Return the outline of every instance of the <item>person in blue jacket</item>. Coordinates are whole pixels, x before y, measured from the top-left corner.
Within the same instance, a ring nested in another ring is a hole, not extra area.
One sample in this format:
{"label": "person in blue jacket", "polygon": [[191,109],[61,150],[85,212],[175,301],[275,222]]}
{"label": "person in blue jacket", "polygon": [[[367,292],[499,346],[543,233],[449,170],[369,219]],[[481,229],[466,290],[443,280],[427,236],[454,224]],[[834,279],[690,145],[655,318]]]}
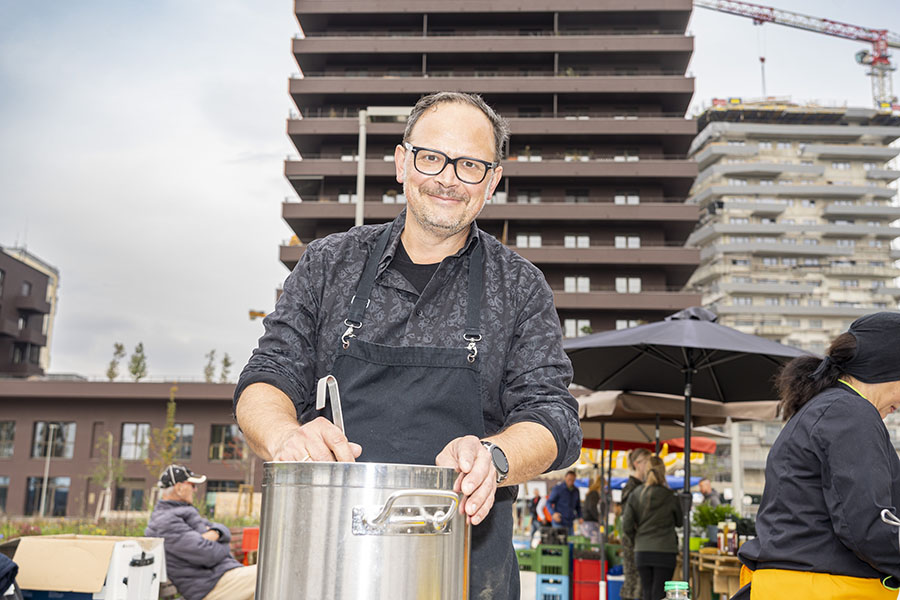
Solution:
{"label": "person in blue jacket", "polygon": [[187,467],[180,465],[170,465],[162,472],[158,485],[162,489],[161,498],[154,508],[145,531],[145,536],[164,538],[164,547],[168,577],[185,600],[250,600],[255,597],[257,565],[243,566],[231,556],[229,543],[231,539],[230,530],[224,525],[212,522],[202,517],[192,503],[196,485],[206,481],[206,476],[193,473]]}
{"label": "person in blue jacket", "polygon": [[581,518],[582,514],[581,510],[580,493],[575,486],[576,472],[571,470],[565,474],[565,481],[558,484],[552,489],[547,501],[554,523],[567,528],[570,535],[574,533],[573,525],[576,518]]}

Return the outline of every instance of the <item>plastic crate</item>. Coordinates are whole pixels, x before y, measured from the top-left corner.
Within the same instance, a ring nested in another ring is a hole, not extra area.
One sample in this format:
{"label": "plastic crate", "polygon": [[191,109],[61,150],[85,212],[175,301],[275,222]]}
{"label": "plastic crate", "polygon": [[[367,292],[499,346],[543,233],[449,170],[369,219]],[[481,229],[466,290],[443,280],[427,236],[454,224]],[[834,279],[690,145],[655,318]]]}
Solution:
{"label": "plastic crate", "polygon": [[573,600],[600,600],[600,586],[599,582],[576,582],[574,583],[573,596]]}
{"label": "plastic crate", "polygon": [[574,548],[578,548],[589,547],[591,543],[589,538],[585,536],[579,535],[568,536],[568,542],[574,546]]}
{"label": "plastic crate", "polygon": [[[575,558],[573,562],[573,580],[577,583],[584,583],[588,582],[595,583],[600,581],[604,578],[601,572],[601,561],[597,560],[588,560]],[[608,568],[608,563],[604,563],[604,570]]]}
{"label": "plastic crate", "polygon": [[527,548],[529,549],[520,549],[516,550],[519,571],[526,571],[537,572],[537,561],[538,555],[535,549]]}
{"label": "plastic crate", "polygon": [[570,550],[568,545],[540,545],[537,549],[537,569],[540,574],[544,574],[568,576],[570,572],[571,566]]}
{"label": "plastic crate", "polygon": [[624,584],[624,575],[608,575],[607,580],[607,600],[621,600],[621,589]]}
{"label": "plastic crate", "polygon": [[536,600],[569,600],[570,593],[569,577],[567,576],[540,574],[537,579],[537,589]]}

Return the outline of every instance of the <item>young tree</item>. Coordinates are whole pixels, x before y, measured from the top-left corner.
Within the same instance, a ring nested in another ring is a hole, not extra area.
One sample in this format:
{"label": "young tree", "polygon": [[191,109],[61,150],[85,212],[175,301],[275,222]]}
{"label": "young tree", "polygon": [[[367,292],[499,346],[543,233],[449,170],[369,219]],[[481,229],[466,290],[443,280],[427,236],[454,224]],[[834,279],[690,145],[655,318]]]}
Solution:
{"label": "young tree", "polygon": [[222,365],[220,378],[220,382],[225,383],[229,382],[230,370],[233,364],[232,360],[231,360],[229,355],[225,353],[222,359]]}
{"label": "young tree", "polygon": [[216,352],[215,348],[205,355],[207,362],[204,368],[204,376],[205,382],[210,383],[214,382],[215,368],[215,356]]}
{"label": "young tree", "polygon": [[133,353],[130,358],[129,371],[135,382],[147,376],[147,362],[144,350],[143,343],[139,342],[136,346]]}
{"label": "young tree", "polygon": [[112,495],[115,489],[121,485],[125,477],[125,461],[114,453],[114,436],[109,432],[96,441],[97,455],[99,459],[97,465],[91,475],[91,481],[105,490],[105,497],[103,501],[103,516],[108,516],[112,501]]}
{"label": "young tree", "polygon": [[114,345],[114,349],[113,358],[110,362],[106,374],[109,381],[113,381],[118,377],[119,373],[118,369],[120,360],[126,356],[125,345],[117,342]]}
{"label": "young tree", "polygon": [[144,463],[150,475],[150,482],[156,482],[164,469],[169,465],[175,462],[177,451],[177,430],[175,426],[176,403],[175,398],[177,390],[177,385],[173,385],[170,389],[170,397],[166,407],[166,420],[163,428],[152,428],[150,435],[147,454]]}

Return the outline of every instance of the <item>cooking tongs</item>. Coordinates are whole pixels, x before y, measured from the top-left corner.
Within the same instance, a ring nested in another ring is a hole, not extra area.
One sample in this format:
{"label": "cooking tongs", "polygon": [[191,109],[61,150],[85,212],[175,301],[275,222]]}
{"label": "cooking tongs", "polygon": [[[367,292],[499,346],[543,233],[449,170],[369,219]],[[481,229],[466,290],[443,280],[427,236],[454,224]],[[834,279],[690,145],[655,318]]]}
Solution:
{"label": "cooking tongs", "polygon": [[317,386],[316,409],[321,410],[325,407],[326,399],[326,394],[330,396],[332,417],[333,422],[344,434],[344,425],[342,415],[338,383],[336,379],[333,375],[327,375],[319,380]]}

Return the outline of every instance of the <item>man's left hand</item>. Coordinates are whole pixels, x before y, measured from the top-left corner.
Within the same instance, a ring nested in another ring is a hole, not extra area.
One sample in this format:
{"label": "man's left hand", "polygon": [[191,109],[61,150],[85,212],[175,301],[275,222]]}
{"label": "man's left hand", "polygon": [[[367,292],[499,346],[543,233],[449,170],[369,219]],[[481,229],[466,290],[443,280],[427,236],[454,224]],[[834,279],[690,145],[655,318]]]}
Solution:
{"label": "man's left hand", "polygon": [[200,536],[210,541],[217,542],[222,537],[219,531],[215,529],[209,529]]}
{"label": "man's left hand", "polygon": [[459,473],[452,490],[463,495],[459,507],[460,514],[465,514],[468,522],[476,526],[484,520],[492,507],[497,486],[496,479],[497,475],[489,452],[476,436],[465,436],[451,440],[435,459],[436,466],[451,467]]}

